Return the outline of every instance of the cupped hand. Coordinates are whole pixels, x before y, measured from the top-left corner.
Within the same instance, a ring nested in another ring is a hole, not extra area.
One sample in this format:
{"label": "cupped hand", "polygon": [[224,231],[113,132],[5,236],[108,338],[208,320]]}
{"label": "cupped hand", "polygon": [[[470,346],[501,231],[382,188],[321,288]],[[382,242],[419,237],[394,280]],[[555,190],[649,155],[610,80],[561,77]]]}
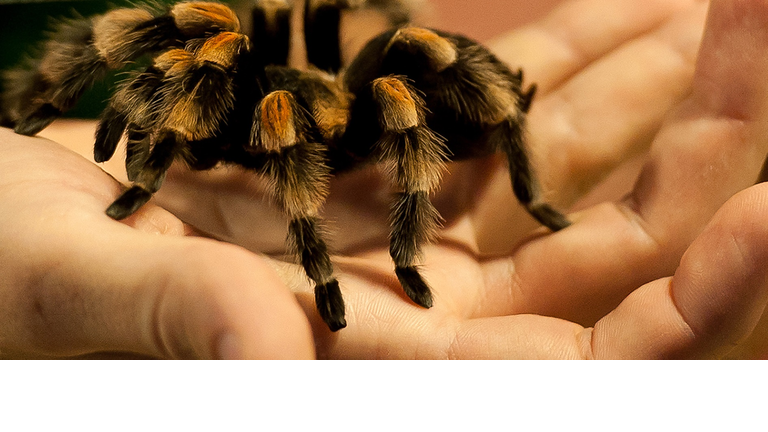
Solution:
{"label": "cupped hand", "polygon": [[[337,271],[346,303],[348,328],[331,334],[315,312],[310,284],[297,266],[270,259],[268,270],[257,266],[253,276],[268,286],[281,285],[257,274],[276,272],[293,289],[312,326],[318,356],[332,358],[663,358],[761,354],[762,312],[767,301],[763,217],[768,190],[762,185],[752,187],[759,175],[768,143],[765,72],[768,68],[768,2],[756,0],[656,0],[639,3],[631,0],[583,0],[566,2],[547,19],[509,34],[492,48],[513,67],[523,66],[527,80],[541,87],[529,118],[529,143],[551,203],[570,210],[574,225],[553,235],[538,227],[515,202],[504,165],[498,157],[453,164],[434,202],[446,220],[439,242],[425,248],[422,269],[435,294],[435,306],[427,311],[411,303],[399,288],[387,250],[389,188],[374,167],[336,178],[324,210]],[[281,258],[286,220],[268,203],[263,186],[253,174],[232,167],[197,174],[175,168],[155,200],[203,233]],[[199,253],[208,258],[225,245],[208,241]],[[148,206],[136,215],[139,220],[160,209]],[[108,204],[118,192],[113,187],[98,204]]]}
{"label": "cupped hand", "polygon": [[49,140],[19,136],[7,129],[0,129],[0,280],[0,358],[36,358],[108,355],[178,358],[310,358],[315,354],[308,323],[293,295],[264,260],[241,248],[211,240],[192,236],[193,232],[168,212],[152,205],[122,224],[105,216],[104,209],[120,191],[120,184],[88,160]]}
{"label": "cupped hand", "polygon": [[[535,230],[523,212],[514,210],[506,171],[496,158],[454,166],[436,201],[447,222],[440,241],[424,251],[423,272],[435,291],[435,307],[422,310],[404,298],[393,275],[383,236],[367,244],[338,244],[341,255],[335,260],[347,302],[350,327],[335,335],[324,331],[321,322],[313,318],[319,357],[437,358],[648,358],[724,356],[753,332],[765,306],[767,293],[763,223],[766,189],[760,186],[738,193],[756,182],[767,150],[768,90],[762,73],[768,68],[768,2],[739,0],[633,2],[592,0],[567,3],[547,20],[515,33],[496,48],[514,66],[523,65],[529,79],[543,88],[530,116],[530,141],[552,200],[563,208],[575,204],[574,225],[555,234]],[[370,224],[371,214],[386,215],[385,205],[365,205],[375,187],[345,198],[342,178],[327,212],[337,237],[354,238],[354,229],[371,234],[386,231],[383,217]],[[351,203],[361,203],[365,222],[357,225],[335,210],[355,211]],[[315,317],[306,286],[299,296],[311,317]]]}

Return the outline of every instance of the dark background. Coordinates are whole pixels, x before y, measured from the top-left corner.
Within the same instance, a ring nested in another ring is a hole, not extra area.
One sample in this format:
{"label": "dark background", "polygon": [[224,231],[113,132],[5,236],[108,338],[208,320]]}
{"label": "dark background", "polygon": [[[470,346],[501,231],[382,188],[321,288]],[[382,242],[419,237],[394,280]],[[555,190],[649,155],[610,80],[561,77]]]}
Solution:
{"label": "dark background", "polygon": [[[111,8],[130,5],[129,0],[82,0],[78,1],[34,0],[0,0],[0,71],[14,66],[21,62],[25,54],[34,53],[45,37],[45,33],[57,19],[100,14]],[[526,2],[509,2],[509,0],[429,0],[434,12],[428,21],[434,21],[434,26],[462,33],[481,41],[486,41],[506,31],[542,16],[561,0],[533,0]],[[108,90],[118,78],[116,72],[107,80],[96,85],[94,89],[86,93],[75,108],[70,111],[64,116],[74,118],[95,118],[104,106],[108,96]],[[171,0],[152,0],[156,4],[171,3]]]}
{"label": "dark background", "polygon": [[[120,0],[109,2],[93,0],[77,1],[30,1],[22,2],[16,1],[0,0],[0,69],[5,70],[22,62],[25,55],[36,52],[47,31],[57,18],[66,17],[88,16],[102,13],[114,6],[124,6],[130,2]],[[107,81],[97,84],[93,90],[86,93],[75,108],[66,113],[65,117],[84,118],[91,118],[96,117],[104,105],[104,101],[108,98],[107,90],[116,79],[113,74]]]}

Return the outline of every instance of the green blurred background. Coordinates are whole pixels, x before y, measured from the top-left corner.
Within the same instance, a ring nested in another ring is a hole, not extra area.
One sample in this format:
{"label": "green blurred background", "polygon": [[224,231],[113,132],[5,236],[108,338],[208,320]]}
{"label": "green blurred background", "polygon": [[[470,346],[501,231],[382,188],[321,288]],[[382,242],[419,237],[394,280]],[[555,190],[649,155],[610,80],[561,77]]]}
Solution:
{"label": "green blurred background", "polygon": [[[89,16],[102,13],[111,8],[128,5],[146,0],[113,0],[109,1],[97,0],[61,1],[51,0],[0,0],[0,69],[6,69],[19,63],[25,53],[34,52],[39,43],[44,37],[44,32],[56,18],[82,16]],[[529,20],[542,17],[562,0],[540,0],[517,4],[512,9],[508,4],[508,0],[428,0],[436,13],[428,15],[428,22],[435,27],[463,33],[478,40],[486,41],[515,27],[525,24]],[[87,92],[75,109],[67,113],[68,117],[90,118],[97,117],[108,97],[108,89],[116,79],[113,74],[112,79],[98,85],[91,91]],[[167,4],[172,0],[147,0],[154,3]],[[235,3],[239,0],[223,0],[229,3]]]}
{"label": "green blurred background", "polygon": [[[110,2],[94,0],[72,1],[18,1],[0,0],[0,69],[5,70],[21,63],[25,56],[39,52],[39,47],[51,25],[58,18],[71,18],[79,16],[89,16],[102,13],[114,6],[128,5],[129,1],[119,0]],[[65,117],[86,118],[95,118],[103,108],[108,97],[108,90],[117,78],[113,74],[104,82],[100,83],[92,90],[87,92],[74,109],[66,113]]]}

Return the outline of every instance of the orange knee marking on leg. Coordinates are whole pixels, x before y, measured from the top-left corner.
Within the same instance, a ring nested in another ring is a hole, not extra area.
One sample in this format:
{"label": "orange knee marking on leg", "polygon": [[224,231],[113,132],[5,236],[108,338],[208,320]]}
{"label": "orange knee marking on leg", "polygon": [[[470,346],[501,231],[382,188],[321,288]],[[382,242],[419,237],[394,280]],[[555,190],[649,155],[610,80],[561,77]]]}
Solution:
{"label": "orange knee marking on leg", "polygon": [[386,50],[397,44],[404,44],[412,47],[416,47],[426,55],[435,70],[440,71],[455,63],[458,57],[457,47],[452,42],[432,31],[427,29],[416,27],[406,27],[397,31],[390,42]]}
{"label": "orange knee marking on leg", "polygon": [[154,62],[154,66],[160,70],[166,72],[168,72],[171,68],[180,63],[192,64],[194,58],[192,54],[183,49],[172,49],[167,51],[155,58]]}
{"label": "orange knee marking on leg", "polygon": [[379,116],[380,123],[383,129],[394,131],[402,131],[417,126],[420,122],[417,105],[408,88],[401,80],[393,77],[386,77],[375,80],[372,84],[374,98],[379,104],[380,109]]}
{"label": "orange knee marking on leg", "polygon": [[240,31],[240,23],[236,14],[228,7],[222,4],[209,2],[188,2],[176,4],[171,10],[171,13],[175,19],[177,26],[181,32],[190,37],[201,36],[208,32],[212,32],[216,30],[236,32]]}
{"label": "orange knee marking on leg", "polygon": [[261,104],[260,135],[261,144],[269,151],[278,151],[283,148],[294,145],[297,140],[297,136],[295,124],[294,102],[293,97],[288,91],[276,91],[266,96]]}
{"label": "orange knee marking on leg", "polygon": [[434,43],[439,41],[443,39],[436,33],[430,30],[424,28],[416,27],[405,27],[396,34],[395,38],[400,37],[404,39],[424,42],[425,43]]}
{"label": "orange knee marking on leg", "polygon": [[153,18],[152,12],[139,8],[122,8],[111,11],[100,17],[94,18],[93,23],[93,44],[102,56],[112,68],[118,68],[131,59],[126,57],[126,52],[130,52],[128,45],[132,41],[130,35],[134,30],[136,26]]}
{"label": "orange knee marking on leg", "polygon": [[208,39],[199,49],[196,54],[196,58],[200,61],[208,61],[219,65],[225,68],[233,67],[237,56],[248,40],[246,36],[238,33],[230,32],[222,32]]}
{"label": "orange knee marking on leg", "polygon": [[402,81],[396,78],[387,77],[377,79],[373,83],[374,92],[377,98],[385,98],[397,103],[406,103],[415,108],[415,102],[411,96],[409,91]]}

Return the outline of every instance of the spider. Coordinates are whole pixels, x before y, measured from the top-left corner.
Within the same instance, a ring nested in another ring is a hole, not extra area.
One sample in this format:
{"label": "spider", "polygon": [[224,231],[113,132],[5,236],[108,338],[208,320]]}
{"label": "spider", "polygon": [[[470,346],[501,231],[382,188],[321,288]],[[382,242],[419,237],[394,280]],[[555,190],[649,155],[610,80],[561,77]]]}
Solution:
{"label": "spider", "polygon": [[[304,15],[308,70],[287,67],[291,3],[284,0],[257,0],[253,7],[253,32],[244,35],[237,15],[221,3],[191,1],[178,3],[165,9],[145,6],[117,9],[91,19],[77,19],[61,23],[44,47],[42,57],[6,74],[6,91],[3,95],[4,122],[20,134],[34,135],[74,104],[82,93],[109,70],[121,68],[146,54],[153,60],[146,69],[132,72],[118,86],[102,114],[95,138],[94,156],[97,163],[111,159],[120,140],[126,137],[126,168],[131,185],[105,212],[116,221],[128,217],[145,204],[160,187],[173,161],[182,161],[195,170],[208,170],[222,163],[239,165],[267,177],[277,204],[289,218],[288,241],[315,287],[315,303],[320,316],[333,332],[346,327],[344,303],[322,232],[319,213],[327,195],[330,177],[369,163],[382,163],[396,193],[391,210],[390,252],[398,279],[408,297],[425,309],[433,305],[432,292],[416,267],[423,245],[434,238],[442,219],[430,200],[449,161],[501,152],[508,158],[513,193],[535,219],[555,232],[569,225],[568,219],[543,200],[524,145],[525,118],[535,93],[535,84],[523,89],[523,72],[511,70],[481,45],[461,35],[406,24],[407,4],[390,0],[307,0]],[[338,29],[342,10],[366,5],[387,9],[393,27],[369,41],[349,65],[342,69]]]}

